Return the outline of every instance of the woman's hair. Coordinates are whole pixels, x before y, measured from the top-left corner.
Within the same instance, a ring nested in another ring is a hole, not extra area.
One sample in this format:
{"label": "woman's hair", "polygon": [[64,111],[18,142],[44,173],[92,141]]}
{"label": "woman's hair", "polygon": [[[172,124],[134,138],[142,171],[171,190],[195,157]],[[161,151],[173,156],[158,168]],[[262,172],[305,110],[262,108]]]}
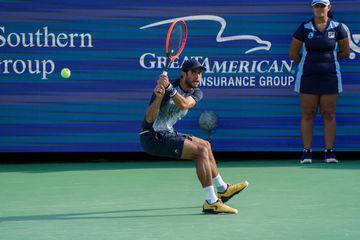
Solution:
{"label": "woman's hair", "polygon": [[328,18],[333,19],[333,14],[331,10],[329,10],[327,14]]}

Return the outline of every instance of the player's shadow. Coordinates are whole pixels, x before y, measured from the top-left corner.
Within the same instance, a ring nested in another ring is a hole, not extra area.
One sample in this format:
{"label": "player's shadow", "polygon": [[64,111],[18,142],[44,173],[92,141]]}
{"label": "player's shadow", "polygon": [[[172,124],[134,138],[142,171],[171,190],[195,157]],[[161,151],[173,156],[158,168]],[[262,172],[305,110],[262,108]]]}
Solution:
{"label": "player's shadow", "polygon": [[[173,217],[190,216],[194,216],[205,215],[201,212],[191,213],[174,213],[174,210],[201,209],[197,206],[190,207],[153,208],[145,209],[131,209],[111,211],[86,212],[82,213],[51,214],[20,216],[16,216],[0,217],[0,222],[7,222],[30,221],[49,221],[53,220],[57,221],[62,220],[70,220],[93,219],[118,219],[141,218]],[[150,212],[163,212],[165,213],[151,214],[146,214]]]}
{"label": "player's shadow", "polygon": [[47,163],[25,164],[0,164],[0,172],[13,172],[36,173],[60,172],[83,171],[104,171],[108,170],[113,171],[113,170],[142,169],[152,169],[156,168],[160,169],[169,168],[173,169],[180,168],[194,168],[194,162],[190,161],[184,161],[176,160],[174,161],[145,162],[138,161],[136,162],[116,162],[118,163],[111,162],[99,163],[95,162],[89,163]]}
{"label": "player's shadow", "polygon": [[[121,162],[113,163],[115,162],[95,163],[61,163],[39,164],[28,164],[0,165],[0,172],[13,172],[36,173],[60,172],[83,171],[104,171],[109,170],[111,171],[118,170],[137,169],[135,170],[159,169],[195,168],[194,162],[190,161],[176,160],[173,161],[145,162]],[[326,164],[318,157],[314,157],[314,163],[310,165],[300,165],[299,160],[259,160],[237,161],[218,161],[219,168],[232,168],[236,167],[244,169],[249,168],[282,168],[297,167],[327,169],[347,169],[356,170],[360,169],[360,160],[340,160],[340,164]]]}

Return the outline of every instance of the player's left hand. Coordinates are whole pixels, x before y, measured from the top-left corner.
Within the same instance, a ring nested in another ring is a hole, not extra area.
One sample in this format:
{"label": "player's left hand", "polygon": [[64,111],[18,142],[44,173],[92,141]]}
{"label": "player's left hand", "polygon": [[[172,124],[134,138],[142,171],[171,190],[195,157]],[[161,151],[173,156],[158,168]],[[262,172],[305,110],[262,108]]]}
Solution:
{"label": "player's left hand", "polygon": [[164,75],[160,75],[159,77],[158,84],[162,85],[165,89],[166,88],[168,87],[170,83],[168,77],[169,76]]}
{"label": "player's left hand", "polygon": [[163,97],[165,93],[165,88],[161,85],[157,84],[157,85],[154,90],[155,95],[158,97]]}

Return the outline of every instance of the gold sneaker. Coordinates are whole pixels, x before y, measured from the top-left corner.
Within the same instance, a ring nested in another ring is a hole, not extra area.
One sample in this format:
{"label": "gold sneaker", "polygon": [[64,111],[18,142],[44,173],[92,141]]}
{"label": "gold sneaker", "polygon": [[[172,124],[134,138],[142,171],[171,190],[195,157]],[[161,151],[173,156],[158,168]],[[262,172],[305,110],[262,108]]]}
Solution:
{"label": "gold sneaker", "polygon": [[239,211],[226,205],[219,199],[218,200],[218,201],[212,204],[209,204],[206,200],[203,206],[203,211],[204,213],[219,214],[235,214]]}
{"label": "gold sneaker", "polygon": [[222,193],[218,192],[218,196],[222,201],[224,203],[231,199],[233,196],[239,193],[244,190],[244,189],[248,187],[249,183],[246,181],[243,182],[235,184],[228,184],[228,187],[226,191]]}

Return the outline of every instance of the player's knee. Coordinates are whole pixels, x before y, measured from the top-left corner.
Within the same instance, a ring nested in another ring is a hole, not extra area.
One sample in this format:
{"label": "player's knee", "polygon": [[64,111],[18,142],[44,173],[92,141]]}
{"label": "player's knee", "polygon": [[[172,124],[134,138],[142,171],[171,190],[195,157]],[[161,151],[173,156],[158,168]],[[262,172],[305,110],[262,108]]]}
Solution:
{"label": "player's knee", "polygon": [[211,149],[211,145],[209,141],[205,140],[203,141],[205,146],[207,149]]}
{"label": "player's knee", "polygon": [[208,150],[204,145],[200,145],[200,143],[197,147],[197,150],[196,155],[198,160],[207,160],[208,158]]}

